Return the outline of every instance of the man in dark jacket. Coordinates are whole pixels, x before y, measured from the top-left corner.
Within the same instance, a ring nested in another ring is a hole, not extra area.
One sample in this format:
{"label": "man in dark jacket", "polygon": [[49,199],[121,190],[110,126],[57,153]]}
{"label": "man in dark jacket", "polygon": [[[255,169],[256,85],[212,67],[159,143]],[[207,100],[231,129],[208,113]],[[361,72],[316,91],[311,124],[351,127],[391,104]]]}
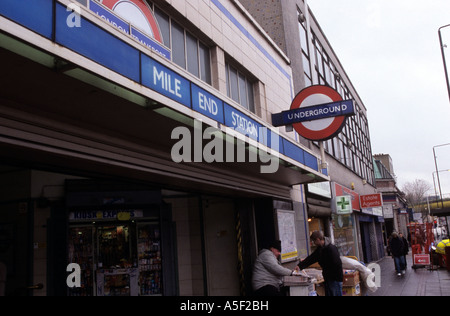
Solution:
{"label": "man in dark jacket", "polygon": [[406,256],[408,255],[409,251],[409,244],[407,240],[403,235],[402,233],[399,233],[399,238],[403,241],[404,247],[404,253],[403,251],[404,257],[404,263],[405,271],[407,268],[407,261]]}
{"label": "man in dark jacket", "polygon": [[405,274],[406,265],[405,254],[405,245],[403,241],[399,236],[397,232],[393,232],[389,241],[389,244],[392,256],[393,256],[398,277],[399,276],[401,276]]}
{"label": "man in dark jacket", "polygon": [[342,296],[343,270],[339,252],[336,246],[332,244],[328,238],[324,236],[322,232],[316,231],[311,234],[311,240],[318,248],[307,258],[299,263],[298,267],[302,270],[317,262],[322,267],[325,284],[325,290],[326,296]]}

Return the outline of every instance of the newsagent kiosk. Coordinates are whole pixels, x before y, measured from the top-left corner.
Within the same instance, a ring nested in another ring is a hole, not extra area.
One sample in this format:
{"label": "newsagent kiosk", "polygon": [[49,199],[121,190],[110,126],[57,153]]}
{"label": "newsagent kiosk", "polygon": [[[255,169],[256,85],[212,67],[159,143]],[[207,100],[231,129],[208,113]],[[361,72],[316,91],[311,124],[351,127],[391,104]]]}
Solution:
{"label": "newsagent kiosk", "polygon": [[[105,192],[79,191],[85,181],[73,180],[67,182],[68,236],[68,262],[75,262],[80,265],[82,274],[80,287],[68,288],[69,295],[78,296],[131,296],[162,295],[162,264],[161,211],[162,203],[161,192],[155,191],[130,191],[126,192],[114,191]],[[166,259],[171,254],[164,254]]]}

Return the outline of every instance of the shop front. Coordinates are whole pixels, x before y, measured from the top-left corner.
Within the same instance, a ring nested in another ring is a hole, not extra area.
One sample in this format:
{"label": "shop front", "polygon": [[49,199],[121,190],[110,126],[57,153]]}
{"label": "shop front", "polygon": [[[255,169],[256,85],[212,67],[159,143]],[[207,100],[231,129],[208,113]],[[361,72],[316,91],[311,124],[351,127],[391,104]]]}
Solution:
{"label": "shop front", "polygon": [[332,201],[331,182],[320,182],[322,183],[317,183],[307,184],[306,197],[308,208],[308,214],[309,232],[318,231],[324,232],[325,236],[333,236],[332,227],[332,212],[331,199]]}
{"label": "shop front", "polygon": [[336,211],[333,215],[333,222],[335,241],[343,256],[353,256],[364,262],[368,263],[379,260],[384,257],[383,227],[384,223],[382,199],[380,194],[374,194],[364,195],[357,192],[337,183],[333,183],[335,198],[333,205]]}
{"label": "shop front", "polygon": [[360,229],[361,233],[361,239],[363,254],[364,262],[368,263],[382,259],[385,255],[385,250],[384,243],[382,226],[384,223],[384,218],[380,216],[373,216],[367,214],[365,215],[363,214],[359,216]]}
{"label": "shop front", "polygon": [[335,244],[338,248],[342,256],[353,256],[358,258],[360,257],[359,250],[359,243],[357,225],[357,219],[360,209],[359,194],[348,188],[335,182],[332,183],[333,193],[333,203],[332,203],[334,210],[332,220],[333,218],[333,227]]}
{"label": "shop front", "polygon": [[383,199],[381,194],[373,194],[369,195],[360,195],[361,210],[361,214],[359,218],[361,234],[361,240],[363,247],[364,261],[368,263],[373,261],[377,261],[385,256],[384,237],[383,228],[385,221],[383,215]]}
{"label": "shop front", "polygon": [[68,185],[67,201],[69,229],[68,234],[68,264],[73,263],[79,264],[82,272],[81,281],[81,287],[67,290],[70,296],[138,296],[163,295],[162,278],[162,248],[160,214],[161,213],[161,192],[143,191],[126,192],[122,191],[98,192],[71,192],[71,181]]}
{"label": "shop front", "polygon": [[137,296],[162,295],[161,278],[161,258],[159,234],[159,225],[154,223],[130,224],[119,224],[112,222],[96,226],[86,225],[71,225],[69,229],[69,251],[68,262],[78,262],[81,268],[81,288],[69,289],[69,296],[93,296],[95,291],[97,296]]}

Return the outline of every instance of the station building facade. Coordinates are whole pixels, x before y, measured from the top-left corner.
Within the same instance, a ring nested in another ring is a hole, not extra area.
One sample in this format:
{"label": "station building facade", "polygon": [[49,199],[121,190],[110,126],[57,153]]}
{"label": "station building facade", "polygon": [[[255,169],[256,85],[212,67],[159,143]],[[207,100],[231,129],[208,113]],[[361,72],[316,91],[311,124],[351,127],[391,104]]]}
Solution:
{"label": "station building facade", "polygon": [[[384,256],[383,237],[383,225],[384,221],[382,208],[363,209],[360,204],[360,196],[377,194],[372,155],[367,109],[323,31],[306,0],[262,1],[241,0],[242,3],[289,58],[291,62],[295,94],[312,85],[324,85],[335,89],[344,100],[354,100],[356,108],[356,115],[348,118],[346,125],[338,136],[323,142],[328,174],[332,180],[325,183],[306,185],[308,212],[311,230],[321,230],[333,239],[343,255],[355,256],[362,261],[369,262],[378,260]],[[342,196],[350,196],[352,203],[350,212],[345,215],[336,215],[337,204]],[[293,130],[291,134],[316,154],[320,155],[320,142],[310,141],[300,136]]]}
{"label": "station building facade", "polygon": [[[282,261],[289,262],[309,253],[305,184],[331,180],[321,167],[316,148],[284,130],[271,126],[271,116],[288,108],[295,94],[296,82],[288,55],[276,45],[239,1],[227,0],[170,1],[116,0],[1,0],[0,6],[0,186],[0,260],[7,268],[6,295],[128,296],[132,295],[251,295],[251,268],[260,248],[272,239],[281,239],[284,246]],[[70,281],[69,271],[80,274],[80,283]]]}

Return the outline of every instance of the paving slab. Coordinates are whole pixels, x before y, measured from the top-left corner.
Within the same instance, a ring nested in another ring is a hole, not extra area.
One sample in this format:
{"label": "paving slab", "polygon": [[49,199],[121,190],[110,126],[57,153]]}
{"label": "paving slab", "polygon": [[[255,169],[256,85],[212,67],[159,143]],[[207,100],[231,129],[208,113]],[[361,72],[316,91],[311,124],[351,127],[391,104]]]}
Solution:
{"label": "paving slab", "polygon": [[450,296],[450,273],[446,269],[430,270],[426,268],[412,269],[412,256],[408,254],[407,259],[408,267],[405,275],[400,277],[396,274],[393,257],[385,257],[378,263],[381,267],[381,288],[379,288],[377,292],[367,294],[370,296]]}

